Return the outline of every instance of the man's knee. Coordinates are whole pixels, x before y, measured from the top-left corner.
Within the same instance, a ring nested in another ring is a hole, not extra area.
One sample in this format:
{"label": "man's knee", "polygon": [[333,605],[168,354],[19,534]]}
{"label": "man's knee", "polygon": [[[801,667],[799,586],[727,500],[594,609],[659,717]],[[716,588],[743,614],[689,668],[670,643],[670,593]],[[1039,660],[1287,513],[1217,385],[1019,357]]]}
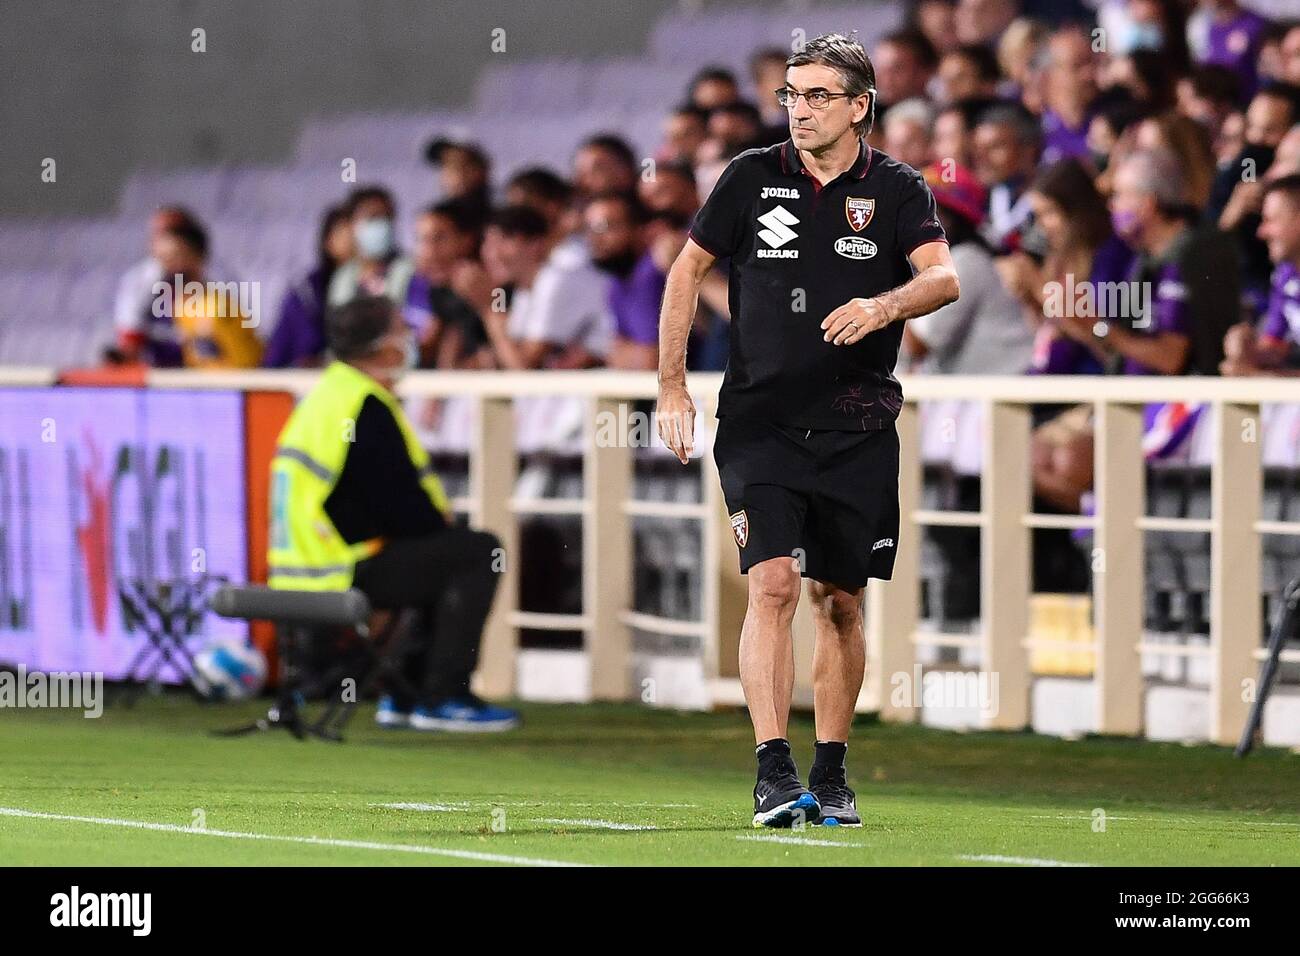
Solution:
{"label": "man's knee", "polygon": [[760,562],[749,569],[749,602],[751,607],[768,611],[791,612],[798,603],[800,578],[789,558],[781,557]]}
{"label": "man's knee", "polygon": [[808,589],[815,617],[827,623],[838,632],[842,633],[860,629],[862,621],[863,601],[863,589],[848,591],[833,585],[810,579]]}

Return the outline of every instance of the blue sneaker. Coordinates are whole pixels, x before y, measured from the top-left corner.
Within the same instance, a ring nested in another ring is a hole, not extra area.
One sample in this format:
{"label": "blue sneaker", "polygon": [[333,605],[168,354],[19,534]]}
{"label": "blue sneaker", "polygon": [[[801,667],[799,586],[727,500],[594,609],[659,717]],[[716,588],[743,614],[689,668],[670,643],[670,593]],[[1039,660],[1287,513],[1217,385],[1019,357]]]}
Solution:
{"label": "blue sneaker", "polygon": [[375,724],[385,728],[401,728],[411,726],[411,715],[409,711],[399,708],[391,695],[384,695],[379,699],[375,715]]}
{"label": "blue sneaker", "polygon": [[436,707],[418,707],[410,714],[410,726],[419,730],[443,730],[457,732],[497,732],[511,729],[519,725],[519,716],[517,711],[490,704],[471,695],[444,702]]}

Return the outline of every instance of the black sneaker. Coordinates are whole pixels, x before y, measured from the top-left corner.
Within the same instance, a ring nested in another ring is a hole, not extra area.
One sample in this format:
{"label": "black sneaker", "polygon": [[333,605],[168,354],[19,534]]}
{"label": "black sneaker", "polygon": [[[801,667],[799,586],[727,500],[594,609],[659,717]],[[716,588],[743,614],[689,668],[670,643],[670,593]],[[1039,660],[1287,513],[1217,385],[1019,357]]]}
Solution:
{"label": "black sneaker", "polygon": [[819,811],[817,798],[800,782],[795,763],[788,759],[777,762],[770,773],[758,780],[754,789],[754,827],[789,828],[795,825],[797,821],[811,822],[817,818]]}
{"label": "black sneaker", "polygon": [[820,808],[820,817],[811,821],[816,825],[829,826],[861,827],[862,823],[856,807],[854,791],[848,787],[843,770],[821,775],[814,778],[810,776],[810,790],[817,800]]}

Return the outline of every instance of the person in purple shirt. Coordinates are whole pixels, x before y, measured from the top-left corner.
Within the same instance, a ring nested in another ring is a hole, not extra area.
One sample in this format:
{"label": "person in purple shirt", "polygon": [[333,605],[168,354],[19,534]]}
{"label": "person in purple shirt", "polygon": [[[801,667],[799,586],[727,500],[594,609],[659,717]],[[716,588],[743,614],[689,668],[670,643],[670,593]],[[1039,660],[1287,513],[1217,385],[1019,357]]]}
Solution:
{"label": "person in purple shirt", "polygon": [[615,342],[606,364],[612,368],[648,370],[658,368],[658,328],[659,310],[666,281],[666,271],[655,249],[647,248],[643,231],[647,218],[644,208],[633,195],[622,193],[604,193],[589,201],[584,213],[587,240],[594,265],[613,276],[609,291],[609,305],[615,319]]}
{"label": "person in purple shirt", "polygon": [[1192,228],[1195,209],[1187,203],[1187,185],[1176,157],[1165,150],[1133,152],[1117,167],[1110,204],[1115,233],[1140,254],[1116,300],[1124,311],[1101,322],[1089,317],[1067,317],[1059,320],[1060,327],[1094,353],[1107,372],[1127,374],[1216,374],[1223,355],[1223,337],[1240,300],[1234,254],[1230,241],[1217,230]]}
{"label": "person in purple shirt", "polygon": [[1202,0],[1202,9],[1207,21],[1200,60],[1204,63],[1223,66],[1233,71],[1239,78],[1247,96],[1254,94],[1258,84],[1258,62],[1265,35],[1269,26],[1268,21],[1250,11],[1243,9],[1236,0]]}
{"label": "person in purple shirt", "polygon": [[1257,333],[1248,323],[1234,326],[1225,338],[1225,359],[1221,367],[1223,374],[1300,376],[1300,366],[1296,361],[1300,343],[1300,174],[1291,174],[1271,182],[1265,193],[1258,235],[1267,244],[1270,260],[1275,264],[1267,309]]}
{"label": "person in purple shirt", "polygon": [[330,281],[339,264],[351,258],[353,242],[349,214],[342,205],[329,208],[323,217],[318,240],[318,261],[315,267],[286,292],[280,308],[279,317],[263,356],[263,366],[271,368],[321,365],[325,350],[324,321],[326,294]]}
{"label": "person in purple shirt", "polygon": [[1092,49],[1089,37],[1080,27],[1071,25],[1055,31],[1048,44],[1048,64],[1046,72],[1045,107],[1042,117],[1043,141],[1042,163],[1050,164],[1066,158],[1087,158],[1089,154],[1087,136],[1091,118],[1091,106],[1098,93],[1097,58]]}

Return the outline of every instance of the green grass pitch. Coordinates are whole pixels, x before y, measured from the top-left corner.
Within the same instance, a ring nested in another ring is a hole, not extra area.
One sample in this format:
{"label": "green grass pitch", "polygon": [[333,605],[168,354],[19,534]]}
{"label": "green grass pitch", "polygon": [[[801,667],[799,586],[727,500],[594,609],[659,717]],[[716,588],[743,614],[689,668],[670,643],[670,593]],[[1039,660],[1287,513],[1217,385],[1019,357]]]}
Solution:
{"label": "green grass pitch", "polygon": [[[508,734],[470,737],[377,729],[366,706],[354,717],[346,743],[298,742],[282,732],[239,738],[214,738],[209,730],[238,723],[264,710],[265,702],[216,707],[171,694],[128,708],[109,707],[97,721],[66,710],[0,712],[0,865],[442,865],[564,863],[607,865],[1300,865],[1300,757],[1285,751],[1262,751],[1241,762],[1226,749],[1110,739],[1067,742],[1028,734],[956,733],[864,721],[855,729],[849,766],[865,825],[862,829],[762,831],[751,828],[752,743],[744,713],[682,714],[615,705],[523,705],[525,727]],[[809,768],[813,727],[800,716],[790,730],[802,772]]]}

